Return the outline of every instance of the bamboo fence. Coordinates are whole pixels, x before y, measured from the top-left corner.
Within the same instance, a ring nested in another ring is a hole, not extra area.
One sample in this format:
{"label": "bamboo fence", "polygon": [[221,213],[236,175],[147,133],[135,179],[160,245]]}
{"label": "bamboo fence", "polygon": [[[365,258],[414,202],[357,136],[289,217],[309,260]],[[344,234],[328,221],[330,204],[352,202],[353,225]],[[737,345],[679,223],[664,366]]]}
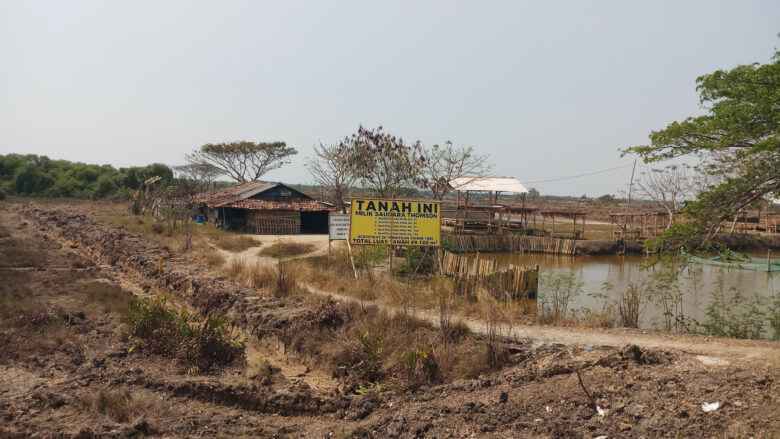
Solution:
{"label": "bamboo fence", "polygon": [[476,299],[478,290],[482,288],[498,299],[519,300],[535,299],[538,291],[538,269],[522,266],[510,265],[504,270],[497,270],[497,260],[489,258],[480,260],[479,256],[470,264],[467,257],[445,252],[442,265],[442,271],[445,275],[454,277],[453,283],[454,289],[458,294],[464,295],[472,299]]}
{"label": "bamboo fence", "polygon": [[548,237],[542,237],[522,235],[473,235],[459,234],[445,236],[451,245],[450,251],[456,253],[493,252],[499,252],[503,251],[533,253],[546,253],[574,255],[578,248],[577,240]]}

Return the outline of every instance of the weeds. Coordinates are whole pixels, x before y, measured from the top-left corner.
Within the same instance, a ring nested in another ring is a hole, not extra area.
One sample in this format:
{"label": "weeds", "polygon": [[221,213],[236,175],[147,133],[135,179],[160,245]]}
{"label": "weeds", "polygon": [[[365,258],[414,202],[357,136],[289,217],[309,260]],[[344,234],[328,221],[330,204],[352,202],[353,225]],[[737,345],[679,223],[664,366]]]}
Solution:
{"label": "weeds", "polygon": [[193,322],[192,317],[187,311],[178,312],[166,305],[169,296],[160,296],[150,299],[139,299],[132,302],[127,314],[131,334],[136,337],[136,347],[158,354],[177,357],[183,361],[197,367],[200,371],[209,372],[214,365],[228,365],[244,361],[245,349],[237,335],[227,329],[227,324],[231,321],[226,317],[208,317],[200,324]]}
{"label": "weeds", "polygon": [[[770,307],[768,312],[762,310],[763,300],[759,295],[749,299],[742,295],[740,291],[733,287],[727,289],[721,276],[716,283],[716,290],[713,294],[713,300],[706,310],[706,319],[702,326],[707,334],[739,338],[760,339],[764,329],[764,323],[768,318],[770,326],[777,317],[777,308]],[[773,298],[773,305],[776,305],[777,300]],[[772,336],[777,337],[777,330]]]}
{"label": "weeds", "polygon": [[383,363],[386,339],[384,334],[377,334],[367,330],[356,332],[356,336],[362,345],[362,352],[364,356],[362,360],[353,366],[353,370],[357,371],[359,376],[362,380],[372,382],[376,381],[381,377],[380,373]]}
{"label": "weeds", "polygon": [[768,320],[773,332],[771,340],[780,341],[780,293],[775,293],[772,297],[767,310]]}
{"label": "weeds", "polygon": [[233,257],[230,261],[225,268],[225,274],[229,277],[236,279],[239,279],[244,273],[247,267],[247,262],[245,258],[239,257]]}
{"label": "weeds", "polygon": [[156,396],[150,396],[140,392],[131,392],[125,389],[109,390],[111,389],[102,389],[95,393],[89,393],[81,395],[78,399],[78,405],[84,410],[103,414],[115,422],[123,423],[127,423],[141,417],[154,417],[165,411],[164,405]]}
{"label": "weeds", "polygon": [[574,271],[564,272],[557,272],[551,271],[541,276],[540,280],[545,289],[550,292],[542,296],[540,293],[538,301],[538,313],[539,317],[548,322],[559,322],[573,316],[569,308],[572,302],[581,294],[584,283],[576,280],[576,275]]}

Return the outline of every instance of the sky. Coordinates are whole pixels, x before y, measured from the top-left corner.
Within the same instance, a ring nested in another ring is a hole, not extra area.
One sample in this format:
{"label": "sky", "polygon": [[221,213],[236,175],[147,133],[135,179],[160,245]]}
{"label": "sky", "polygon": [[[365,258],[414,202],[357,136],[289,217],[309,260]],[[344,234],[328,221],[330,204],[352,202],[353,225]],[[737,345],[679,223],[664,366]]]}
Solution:
{"label": "sky", "polygon": [[[648,134],[676,120],[702,113],[695,88],[695,77],[741,64],[769,62],[780,39],[780,1],[556,1],[400,1],[384,2],[362,1],[18,1],[0,0],[0,153],[31,153],[61,159],[126,167],[151,163],[184,164],[183,155],[206,143],[280,140],[300,150],[291,163],[266,175],[263,179],[293,183],[311,183],[304,164],[315,143],[335,143],[363,127],[383,126],[387,132],[428,145],[451,141],[490,155],[494,175],[515,177],[544,194],[598,196],[623,190],[630,179],[632,157],[621,157],[618,149],[648,143]],[[608,169],[613,170],[588,176],[550,181]]]}

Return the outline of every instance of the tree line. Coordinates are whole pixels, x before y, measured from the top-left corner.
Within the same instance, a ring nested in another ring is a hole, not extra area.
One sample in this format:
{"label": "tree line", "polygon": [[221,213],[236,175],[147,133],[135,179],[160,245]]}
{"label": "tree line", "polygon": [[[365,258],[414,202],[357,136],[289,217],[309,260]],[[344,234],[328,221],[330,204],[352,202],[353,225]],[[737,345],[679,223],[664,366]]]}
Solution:
{"label": "tree line", "polygon": [[97,199],[112,196],[119,198],[129,198],[134,192],[143,187],[144,181],[155,176],[159,176],[158,187],[170,187],[176,184],[173,169],[163,164],[156,163],[141,167],[115,168],[109,165],[99,165],[61,160],[53,160],[46,156],[13,154],[0,155],[0,198],[5,198],[5,194],[28,196],[53,197],[65,197],[87,199]]}

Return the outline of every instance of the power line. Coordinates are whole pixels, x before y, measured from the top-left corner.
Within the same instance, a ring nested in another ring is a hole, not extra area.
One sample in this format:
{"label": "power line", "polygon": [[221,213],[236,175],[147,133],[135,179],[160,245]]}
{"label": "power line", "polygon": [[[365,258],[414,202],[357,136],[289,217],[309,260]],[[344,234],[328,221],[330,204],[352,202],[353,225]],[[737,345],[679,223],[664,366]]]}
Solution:
{"label": "power line", "polygon": [[621,169],[627,168],[633,166],[633,164],[628,164],[622,166],[611,168],[593,172],[571,176],[544,180],[539,180],[535,181],[525,182],[523,184],[543,183],[550,182],[559,181],[577,178],[588,176],[595,175]]}

